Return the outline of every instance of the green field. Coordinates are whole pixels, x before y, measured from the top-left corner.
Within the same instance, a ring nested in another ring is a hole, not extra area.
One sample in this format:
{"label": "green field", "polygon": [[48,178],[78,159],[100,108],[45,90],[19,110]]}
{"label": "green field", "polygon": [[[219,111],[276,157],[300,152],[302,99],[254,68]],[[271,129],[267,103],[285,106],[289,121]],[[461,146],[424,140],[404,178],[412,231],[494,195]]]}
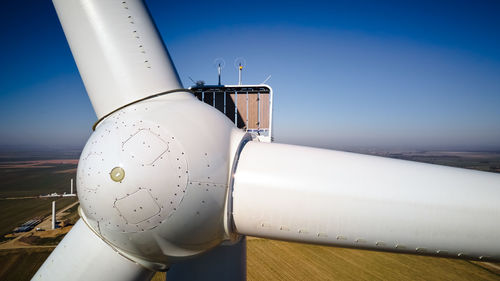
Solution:
{"label": "green field", "polygon": [[16,227],[30,219],[39,216],[48,216],[51,212],[51,202],[55,200],[56,202],[56,209],[58,210],[67,206],[77,201],[77,197],[69,197],[67,198],[59,198],[57,199],[53,198],[41,199],[37,198],[31,199],[0,200],[0,241],[5,240],[4,235],[10,233]]}

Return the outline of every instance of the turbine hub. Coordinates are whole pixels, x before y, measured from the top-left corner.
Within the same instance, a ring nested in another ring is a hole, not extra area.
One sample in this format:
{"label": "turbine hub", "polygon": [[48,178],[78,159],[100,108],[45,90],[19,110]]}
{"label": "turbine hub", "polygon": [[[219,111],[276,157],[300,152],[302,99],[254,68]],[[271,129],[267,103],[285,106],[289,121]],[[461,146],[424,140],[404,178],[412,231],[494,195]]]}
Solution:
{"label": "turbine hub", "polygon": [[77,184],[83,219],[104,240],[123,254],[155,270],[164,269],[168,263],[201,253],[217,245],[230,235],[225,229],[226,200],[231,163],[244,134],[215,109],[200,102],[183,92],[157,98],[132,105],[114,113],[102,121],[91,136],[82,153],[78,167]]}

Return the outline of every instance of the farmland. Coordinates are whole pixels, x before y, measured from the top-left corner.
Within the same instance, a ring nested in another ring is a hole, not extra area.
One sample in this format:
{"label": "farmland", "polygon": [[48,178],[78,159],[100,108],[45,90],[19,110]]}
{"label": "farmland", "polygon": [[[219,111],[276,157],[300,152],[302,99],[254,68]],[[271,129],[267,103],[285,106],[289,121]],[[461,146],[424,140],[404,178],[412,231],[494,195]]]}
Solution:
{"label": "farmland", "polygon": [[[12,153],[0,152],[0,241],[5,240],[4,235],[12,231],[15,227],[32,218],[40,216],[44,217],[50,214],[51,210],[51,202],[56,200],[56,209],[58,210],[76,201],[77,197],[57,198],[37,198],[38,195],[56,192],[60,194],[70,192],[70,179],[76,176],[75,170],[77,163],[75,152],[20,152]],[[55,158],[46,159],[47,155]]]}
{"label": "farmland", "polygon": [[0,251],[0,274],[0,280],[29,280],[43,263],[50,254],[53,248],[30,248],[26,249],[4,250]]}
{"label": "farmland", "polygon": [[61,193],[70,191],[70,179],[76,177],[76,169],[80,151],[78,150],[35,150],[5,149],[0,149],[0,198],[15,197],[36,196],[54,192]]}
{"label": "farmland", "polygon": [[56,202],[56,209],[58,210],[76,201],[76,197],[70,197],[72,198],[48,199],[29,199],[7,200],[0,200],[0,222],[0,236],[1,234],[0,242],[4,239],[4,235],[11,232],[15,227],[34,217],[41,216],[45,217],[51,213],[51,203],[54,199]]}
{"label": "farmland", "polygon": [[[484,267],[472,262],[450,259],[365,251],[278,241],[249,237],[247,237],[247,280],[251,281],[270,280],[402,280],[500,280],[499,270]],[[157,273],[153,279],[155,281],[165,280],[165,273]]]}
{"label": "farmland", "polygon": [[0,168],[0,198],[35,196],[55,192],[62,194],[64,192],[70,193],[70,179],[75,177],[76,172],[62,173],[61,171],[71,170],[76,168],[76,164],[60,164],[62,165],[22,168],[13,168],[12,166],[8,166],[5,168]]}
{"label": "farmland", "polygon": [[[249,237],[247,241],[247,280],[500,280],[500,264],[484,264],[459,260],[375,252],[285,242]],[[76,158],[74,154],[62,156],[58,154],[52,158],[21,156],[12,157],[0,154],[0,233],[3,240],[3,235],[34,216],[49,216],[51,201],[56,200],[56,205],[58,210],[75,202],[78,198],[38,198],[6,199],[14,197],[33,197],[40,194],[69,192],[69,178],[75,178]],[[371,153],[382,156],[498,172],[500,165],[500,155],[495,153],[419,152],[417,153]],[[0,250],[0,280],[29,280],[53,249],[50,245],[38,247]],[[20,243],[30,243],[52,245],[61,239],[62,234],[56,237],[41,237],[37,238],[32,235],[20,240]],[[77,205],[68,210],[65,218],[73,222],[78,218]],[[165,273],[157,273],[153,280],[165,280]]]}
{"label": "farmland", "polygon": [[0,243],[0,280],[29,280],[35,273],[57,244],[71,228],[79,217],[77,212],[78,204],[73,197],[73,204],[57,212],[57,220],[61,222],[60,227],[53,230],[50,229],[50,219],[46,218],[40,225],[46,231],[38,231],[32,230],[28,232],[16,234],[16,238],[11,240]]}
{"label": "farmland", "polygon": [[459,260],[388,253],[384,253],[294,243],[262,239],[248,238],[247,243],[247,274],[248,280],[500,280],[500,275],[471,262]]}
{"label": "farmland", "polygon": [[[491,270],[481,267],[474,263],[466,261],[449,259],[364,251],[312,245],[308,245],[255,238],[249,238],[247,242],[247,277],[249,281],[256,280],[500,280],[500,275]],[[51,248],[32,248],[13,251],[0,251],[0,264],[5,265],[0,268],[0,280],[29,280],[50,253]],[[165,273],[157,273],[153,280],[165,280]],[[20,268],[24,270],[16,270]]]}

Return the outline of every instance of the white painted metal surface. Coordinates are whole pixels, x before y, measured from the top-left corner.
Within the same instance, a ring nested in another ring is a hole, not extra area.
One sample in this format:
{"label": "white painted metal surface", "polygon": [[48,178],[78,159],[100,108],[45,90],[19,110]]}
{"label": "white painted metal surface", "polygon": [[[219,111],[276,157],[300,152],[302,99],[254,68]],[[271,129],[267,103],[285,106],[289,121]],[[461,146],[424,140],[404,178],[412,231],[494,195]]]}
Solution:
{"label": "white painted metal surface", "polygon": [[[110,115],[100,122],[82,153],[77,173],[77,187],[82,210],[81,217],[101,240],[95,244],[96,249],[110,246],[122,255],[150,269],[163,270],[168,264],[209,250],[230,237],[227,231],[227,185],[234,156],[245,134],[214,109],[196,100],[191,94],[178,92],[133,104]],[[53,0],[56,9],[88,93],[98,117],[102,117],[126,104],[151,95],[182,87],[175,69],[142,1]],[[117,261],[103,255],[101,259],[95,257],[95,262],[112,269]],[[56,268],[50,259],[43,265],[43,273],[48,274]],[[81,266],[87,268],[94,263],[83,258]],[[55,252],[61,253],[66,245],[62,242]],[[60,276],[73,276],[67,271],[63,271]],[[64,264],[61,258],[54,264]],[[74,231],[82,231],[77,226]],[[72,264],[69,269],[79,265]]]}
{"label": "white painted metal surface", "polygon": [[57,202],[53,201],[52,202],[52,217],[51,228],[54,230],[56,227],[56,208],[55,203]]}
{"label": "white painted metal surface", "polygon": [[[206,251],[216,246],[228,237],[224,219],[227,197],[227,186],[232,160],[245,133],[233,126],[230,120],[216,109],[197,100],[194,96],[181,93],[175,93],[134,104],[114,113],[99,124],[82,152],[77,171],[77,188],[84,219],[107,242],[132,259],[150,268],[158,270],[167,268],[168,264]],[[114,174],[114,170],[120,171],[120,175]]]}
{"label": "white painted metal surface", "polygon": [[[58,246],[34,277],[38,280],[135,280],[151,278],[152,273],[144,268],[163,270],[173,263],[197,256],[221,244],[224,240],[237,241],[238,233],[294,241],[380,250],[500,261],[500,226],[500,175],[362,155],[294,146],[248,142],[250,136],[238,129],[221,113],[187,93],[177,92],[132,104],[104,118],[90,138],[82,153],[77,172],[77,186],[82,218]],[[139,0],[112,1],[90,0],[53,0],[91,101],[99,118],[129,103],[151,95],[182,87],[174,67],[143,2]],[[270,137],[272,122],[272,89],[270,95]],[[209,254],[212,262],[217,263],[222,256]]]}
{"label": "white painted metal surface", "polygon": [[183,87],[180,80],[156,28],[142,0],[109,1],[95,0],[53,0],[56,10],[88,94],[99,119],[103,116],[124,105],[147,96]]}
{"label": "white painted metal surface", "polygon": [[500,175],[496,174],[364,155],[280,144],[269,144],[250,142],[243,148],[235,175],[233,197],[233,214],[236,231],[241,234],[302,242],[379,250],[489,260],[500,260]]}
{"label": "white painted metal surface", "polygon": [[73,280],[78,281],[101,280],[118,281],[141,280],[150,280],[154,273],[122,256],[103,241],[81,220],[79,220],[51,254],[35,275],[32,280],[60,281]]}

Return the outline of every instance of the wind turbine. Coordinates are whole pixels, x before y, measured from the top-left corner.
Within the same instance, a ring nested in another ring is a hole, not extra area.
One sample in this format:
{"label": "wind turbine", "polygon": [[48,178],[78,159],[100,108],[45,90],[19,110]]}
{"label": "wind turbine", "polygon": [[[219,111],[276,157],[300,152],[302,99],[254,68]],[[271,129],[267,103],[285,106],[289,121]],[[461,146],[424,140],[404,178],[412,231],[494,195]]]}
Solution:
{"label": "wind turbine", "polygon": [[53,0],[56,10],[98,119],[95,128],[83,151],[78,165],[77,182],[81,218],[48,258],[32,279],[39,280],[147,280],[158,270],[168,270],[168,280],[197,278],[245,279],[245,235],[324,245],[487,261],[500,261],[500,175],[496,174],[350,153],[281,144],[260,143],[241,130],[215,109],[199,101],[182,86],[174,66],[142,0]]}

